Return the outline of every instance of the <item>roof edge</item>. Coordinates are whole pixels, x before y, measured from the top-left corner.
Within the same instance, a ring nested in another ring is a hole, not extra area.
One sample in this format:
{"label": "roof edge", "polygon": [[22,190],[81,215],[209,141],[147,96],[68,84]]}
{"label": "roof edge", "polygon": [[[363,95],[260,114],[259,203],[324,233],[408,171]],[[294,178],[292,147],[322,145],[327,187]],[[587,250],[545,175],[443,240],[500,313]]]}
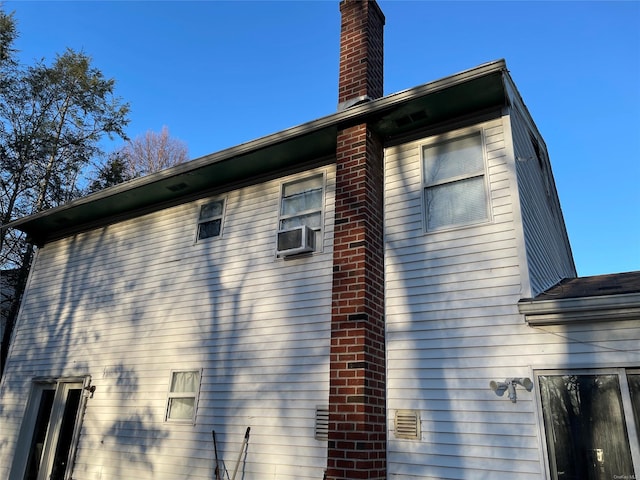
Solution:
{"label": "roof edge", "polygon": [[412,101],[485,76],[500,73],[507,74],[506,63],[503,59],[488,62],[443,78],[382,97],[326,116],[200,157],[179,165],[142,177],[125,182],[47,210],[14,220],[4,225],[0,225],[0,229],[16,228],[27,233],[35,222],[40,222],[51,217],[63,215],[67,212],[78,207],[86,208],[93,203],[102,201],[182,175],[187,175],[200,169],[227,161],[300,138],[306,135],[321,134],[329,130],[367,122],[386,111],[397,108]]}
{"label": "roof edge", "polygon": [[533,326],[544,325],[555,325],[582,322],[599,322],[629,320],[640,320],[640,293],[631,293],[602,296],[544,300],[522,300],[518,302],[518,311],[524,315],[527,323]]}
{"label": "roof edge", "polygon": [[418,97],[491,73],[506,69],[506,63],[504,59],[492,61],[441,79],[385,96],[367,103],[355,106],[339,112],[277,132],[213,153],[197,158],[185,163],[142,177],[128,181],[72,201],[66,204],[13,221],[0,228],[16,228],[29,221],[74,207],[112,196],[174,176],[192,172],[204,166],[225,160],[306,134],[334,125],[351,122],[374,113]]}

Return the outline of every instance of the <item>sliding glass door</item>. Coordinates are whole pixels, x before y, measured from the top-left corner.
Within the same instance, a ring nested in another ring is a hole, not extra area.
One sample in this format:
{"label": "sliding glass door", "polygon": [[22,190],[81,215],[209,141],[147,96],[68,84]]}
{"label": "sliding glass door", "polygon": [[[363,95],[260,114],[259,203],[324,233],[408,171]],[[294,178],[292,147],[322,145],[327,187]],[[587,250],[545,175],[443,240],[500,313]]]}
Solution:
{"label": "sliding glass door", "polygon": [[638,448],[640,425],[640,372],[631,370],[616,369],[605,371],[593,371],[540,373],[537,377],[540,388],[551,476],[555,480],[635,480],[635,469],[640,461]]}

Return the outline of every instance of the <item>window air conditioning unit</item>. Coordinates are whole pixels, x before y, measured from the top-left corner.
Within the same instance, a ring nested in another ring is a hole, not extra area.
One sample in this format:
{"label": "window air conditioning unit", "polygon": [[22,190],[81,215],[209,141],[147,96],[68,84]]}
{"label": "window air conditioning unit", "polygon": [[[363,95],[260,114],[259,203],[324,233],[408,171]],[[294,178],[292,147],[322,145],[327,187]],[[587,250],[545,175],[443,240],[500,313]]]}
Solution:
{"label": "window air conditioning unit", "polygon": [[285,230],[279,231],[277,235],[277,254],[283,257],[315,251],[315,231],[305,225]]}

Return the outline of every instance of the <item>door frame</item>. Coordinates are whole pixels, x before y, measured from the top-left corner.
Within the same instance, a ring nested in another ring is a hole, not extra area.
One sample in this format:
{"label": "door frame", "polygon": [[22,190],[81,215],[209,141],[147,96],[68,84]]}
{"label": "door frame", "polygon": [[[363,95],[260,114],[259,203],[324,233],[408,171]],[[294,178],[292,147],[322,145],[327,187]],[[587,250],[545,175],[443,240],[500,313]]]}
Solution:
{"label": "door frame", "polygon": [[70,389],[83,389],[74,422],[74,426],[64,479],[67,480],[71,479],[86,403],[90,390],[91,376],[59,377],[37,377],[32,379],[29,397],[23,416],[11,470],[9,480],[23,480],[26,470],[39,408],[43,391],[50,390],[55,390],[51,415],[49,419],[40,464],[38,479],[47,479],[53,464],[58,437],[66,403],[66,396]]}
{"label": "door frame", "polygon": [[533,369],[539,422],[546,473],[547,477],[551,479],[551,465],[545,420],[543,409],[542,394],[539,381],[539,376],[588,375],[609,375],[614,374],[618,376],[622,404],[632,462],[636,477],[640,474],[640,433],[636,427],[634,413],[626,374],[640,374],[640,368],[636,366],[629,367],[589,368]]}

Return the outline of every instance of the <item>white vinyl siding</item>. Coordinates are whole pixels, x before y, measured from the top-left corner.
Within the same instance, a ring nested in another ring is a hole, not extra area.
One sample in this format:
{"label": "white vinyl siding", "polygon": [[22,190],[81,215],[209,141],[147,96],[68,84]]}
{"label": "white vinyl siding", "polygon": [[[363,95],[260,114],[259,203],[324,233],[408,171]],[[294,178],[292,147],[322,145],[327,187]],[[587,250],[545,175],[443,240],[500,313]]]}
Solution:
{"label": "white vinyl siding", "polygon": [[[38,253],[12,348],[12,358],[2,385],[2,428],[0,432],[0,478],[7,476],[30,384],[22,379],[34,376],[90,375],[96,389],[93,398],[88,399],[73,478],[130,479],[213,479],[212,428],[216,431],[220,458],[233,469],[247,425],[252,432],[244,475],[245,480],[269,478],[318,480],[326,467],[326,443],[315,439],[315,407],[328,399],[333,228],[335,169],[330,166],[232,191],[226,194],[224,235],[213,241],[194,243],[192,234],[202,201],[185,204],[46,244]],[[275,261],[273,255],[282,183],[317,174],[326,176],[323,234],[324,253],[285,262]],[[203,366],[195,425],[165,422],[168,382],[172,370],[188,370],[194,366]]]}
{"label": "white vinyl siding", "polygon": [[[487,162],[487,181],[492,222],[425,234],[422,223],[421,147],[430,142],[428,138],[388,148],[385,153],[385,312],[387,335],[388,478],[395,480],[475,480],[508,477],[517,480],[545,480],[547,476],[542,422],[537,394],[518,387],[517,403],[512,403],[507,396],[499,397],[489,388],[490,381],[516,377],[534,378],[534,369],[592,365],[639,365],[640,357],[637,347],[640,337],[637,321],[535,328],[527,326],[516,304],[527,292],[524,276],[529,267],[521,262],[528,258],[521,250],[523,232],[517,209],[518,195],[515,160],[510,138],[504,136],[512,120],[506,116],[452,133],[458,136],[481,128],[485,139]],[[420,439],[397,438],[394,422],[396,411],[416,410],[420,416]]]}
{"label": "white vinyl siding", "polygon": [[531,298],[553,286],[564,278],[576,277],[569,241],[566,234],[562,212],[559,204],[545,147],[537,137],[537,132],[532,132],[519,108],[514,107],[510,115],[519,195],[531,287]]}

